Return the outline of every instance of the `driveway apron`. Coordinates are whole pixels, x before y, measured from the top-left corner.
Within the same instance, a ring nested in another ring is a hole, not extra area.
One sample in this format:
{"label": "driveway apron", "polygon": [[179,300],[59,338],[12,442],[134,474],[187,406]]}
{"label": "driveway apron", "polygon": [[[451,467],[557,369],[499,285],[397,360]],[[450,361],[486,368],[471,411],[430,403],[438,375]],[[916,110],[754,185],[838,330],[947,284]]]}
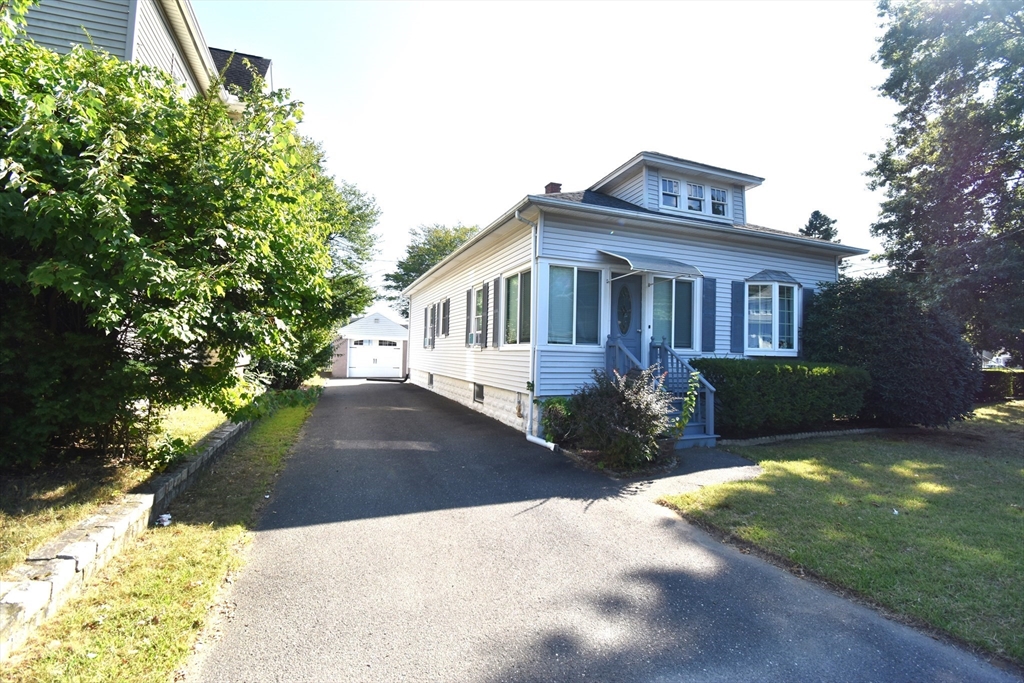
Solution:
{"label": "driveway apron", "polygon": [[326,388],[260,522],[249,562],[235,583],[230,598],[236,607],[221,636],[195,663],[189,678],[206,681],[842,681],[1013,681],[1014,676],[716,541],[651,500],[665,483],[621,483],[575,468],[564,457],[527,442],[520,433],[440,396],[407,384],[364,383]]}

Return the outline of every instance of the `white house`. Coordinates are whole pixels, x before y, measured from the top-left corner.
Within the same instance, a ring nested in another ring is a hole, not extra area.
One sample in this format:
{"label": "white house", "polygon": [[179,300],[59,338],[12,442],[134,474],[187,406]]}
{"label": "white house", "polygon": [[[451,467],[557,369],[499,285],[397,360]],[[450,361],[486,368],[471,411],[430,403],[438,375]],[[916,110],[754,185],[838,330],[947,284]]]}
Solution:
{"label": "white house", "polygon": [[[685,385],[691,359],[704,356],[798,356],[802,313],[817,283],[836,281],[840,259],[867,251],[746,223],[746,193],[762,184],[762,178],[658,153],[641,152],[583,192],[562,193],[558,184],[548,184],[544,195],[528,195],[402,292],[410,298],[410,381],[465,404],[532,435],[538,430],[532,399],[568,395],[591,378],[593,369],[645,367],[657,363],[669,373],[668,386],[678,393]],[[687,431],[689,444],[714,444],[712,387],[704,383],[700,410]]]}
{"label": "white house", "polygon": [[356,319],[340,329],[333,344],[334,354],[331,376],[337,378],[362,378],[393,379],[404,378],[407,372],[408,346],[409,331],[407,326],[392,319],[378,310]]}

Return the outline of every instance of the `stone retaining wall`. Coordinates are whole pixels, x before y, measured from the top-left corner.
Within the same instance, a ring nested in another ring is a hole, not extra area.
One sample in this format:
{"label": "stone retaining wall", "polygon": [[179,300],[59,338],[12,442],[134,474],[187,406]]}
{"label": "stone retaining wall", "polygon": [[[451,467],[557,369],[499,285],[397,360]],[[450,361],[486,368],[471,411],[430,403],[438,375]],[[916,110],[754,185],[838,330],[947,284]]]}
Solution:
{"label": "stone retaining wall", "polygon": [[102,506],[99,511],[32,552],[24,563],[11,570],[6,577],[14,580],[0,582],[0,661],[5,661],[20,647],[41,623],[54,615],[67,600],[81,592],[88,581],[132,539],[140,535],[196,477],[203,468],[218,458],[249,429],[252,423],[228,424],[211,432],[204,451],[183,462],[171,472],[153,477],[135,493],[126,495],[121,502]]}

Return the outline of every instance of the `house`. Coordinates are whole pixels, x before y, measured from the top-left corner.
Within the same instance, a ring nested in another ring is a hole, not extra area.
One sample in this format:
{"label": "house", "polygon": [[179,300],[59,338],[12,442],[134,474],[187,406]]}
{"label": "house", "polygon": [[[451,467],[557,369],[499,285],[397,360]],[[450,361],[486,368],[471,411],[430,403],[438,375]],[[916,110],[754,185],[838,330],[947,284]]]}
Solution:
{"label": "house", "polygon": [[[693,357],[798,357],[802,316],[817,283],[836,281],[841,258],[867,253],[862,249],[747,223],[747,193],[762,184],[763,178],[653,152],[641,152],[582,192],[562,192],[559,184],[550,183],[542,194],[525,197],[402,292],[410,299],[410,381],[474,408],[535,437],[538,430],[534,399],[569,395],[601,368],[622,370],[659,364],[675,394],[683,392]],[[679,445],[714,445],[713,386],[702,383],[698,411]]]}
{"label": "house", "polygon": [[395,379],[407,377],[409,326],[398,322],[378,311],[353,320],[338,331],[338,337],[333,341],[334,355],[330,376],[336,378],[360,378]]}
{"label": "house", "polygon": [[[184,94],[189,97],[207,90],[226,66],[225,83],[238,85],[245,90],[251,88],[251,76],[243,62],[247,59],[265,79],[270,80],[271,60],[241,53],[232,59],[233,52],[208,47],[189,0],[42,0],[26,14],[26,32],[36,43],[64,54],[77,44],[91,44],[121,59],[159,68],[172,75],[182,86]],[[241,111],[237,99],[221,87],[219,95],[236,113]]]}

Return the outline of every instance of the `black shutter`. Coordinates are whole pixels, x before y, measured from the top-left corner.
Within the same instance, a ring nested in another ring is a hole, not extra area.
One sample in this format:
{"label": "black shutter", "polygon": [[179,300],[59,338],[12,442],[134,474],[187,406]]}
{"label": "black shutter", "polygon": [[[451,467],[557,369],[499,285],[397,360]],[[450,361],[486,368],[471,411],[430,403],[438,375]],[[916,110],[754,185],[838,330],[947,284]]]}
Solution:
{"label": "black shutter", "polygon": [[449,336],[449,334],[450,299],[446,298],[442,305],[442,336]]}
{"label": "black shutter", "polygon": [[467,291],[466,304],[466,335],[465,340],[466,346],[471,346],[470,335],[472,334],[473,312],[473,292],[472,288]]}
{"label": "black shutter", "polygon": [[810,310],[814,303],[815,289],[810,287],[804,287],[802,290],[802,305],[800,315],[799,331],[798,335],[799,353],[801,357],[804,357],[805,350],[803,332],[806,315]]}
{"label": "black shutter", "polygon": [[716,278],[704,278],[703,283],[702,306],[702,338],[701,349],[702,353],[715,352],[715,347],[717,302],[716,294],[717,288]]}
{"label": "black shutter", "polygon": [[744,353],[744,329],[745,283],[744,281],[732,281],[731,324],[731,338],[730,351],[733,353]]}
{"label": "black shutter", "polygon": [[499,347],[501,342],[502,328],[500,317],[501,304],[500,297],[500,278],[496,278],[493,282],[494,313],[492,341],[494,347]]}
{"label": "black shutter", "polygon": [[480,343],[480,347],[486,347],[488,339],[488,329],[489,307],[490,303],[489,298],[489,284],[485,282],[482,288],[483,305],[480,335],[481,336]]}

